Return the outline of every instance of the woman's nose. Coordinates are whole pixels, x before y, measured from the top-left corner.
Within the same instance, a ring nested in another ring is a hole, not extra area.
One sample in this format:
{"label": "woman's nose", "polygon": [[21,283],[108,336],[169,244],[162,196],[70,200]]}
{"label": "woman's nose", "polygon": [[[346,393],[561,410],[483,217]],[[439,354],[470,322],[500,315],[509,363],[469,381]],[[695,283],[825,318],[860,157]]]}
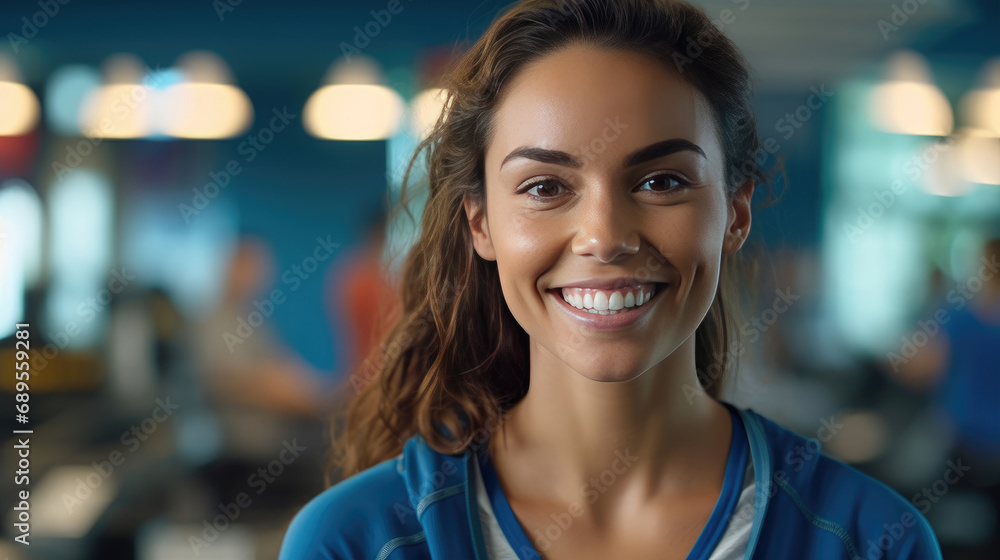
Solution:
{"label": "woman's nose", "polygon": [[614,196],[601,195],[592,197],[584,207],[579,219],[580,223],[572,244],[574,254],[585,256],[592,256],[605,263],[609,263],[625,255],[635,255],[640,249],[640,236],[638,230],[638,218],[630,207],[630,202]]}

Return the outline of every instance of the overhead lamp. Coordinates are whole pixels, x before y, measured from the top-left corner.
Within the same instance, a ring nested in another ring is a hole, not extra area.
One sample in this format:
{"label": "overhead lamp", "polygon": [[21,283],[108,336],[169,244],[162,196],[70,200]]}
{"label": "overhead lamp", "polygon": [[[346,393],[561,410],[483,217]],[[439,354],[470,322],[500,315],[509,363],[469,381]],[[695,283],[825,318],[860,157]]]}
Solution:
{"label": "overhead lamp", "polygon": [[[965,122],[976,129],[980,134],[1000,137],[1000,58],[994,58],[985,65],[980,75],[979,87],[967,93],[961,101],[960,106]],[[998,155],[991,156],[996,159]]]}
{"label": "overhead lamp", "polygon": [[0,53],[0,108],[0,136],[20,136],[31,132],[35,127],[39,119],[40,107],[37,97],[32,90],[25,85],[16,64],[8,55]]}
{"label": "overhead lamp", "polygon": [[153,123],[157,92],[150,82],[150,76],[141,60],[130,54],[116,54],[106,60],[102,67],[105,83],[89,94],[83,103],[80,119],[81,130],[85,136],[103,138],[140,138],[150,135],[153,131]]}
{"label": "overhead lamp", "polygon": [[217,139],[234,137],[247,131],[253,121],[253,109],[249,97],[237,86],[227,65],[221,57],[208,51],[194,51],[184,55],[177,61],[176,66],[182,76],[182,82],[165,87],[160,98],[157,114],[157,129],[164,134],[178,138],[201,139]]}
{"label": "overhead lamp", "polygon": [[951,107],[942,92],[933,82],[929,68],[923,57],[914,51],[904,50],[896,53],[889,59],[887,80],[874,88],[870,107],[872,120],[881,129],[888,132],[914,135],[945,136],[951,133],[953,126],[953,117]]}
{"label": "overhead lamp", "polygon": [[[927,167],[921,182],[922,189],[929,194],[944,197],[959,197],[969,194],[974,187],[963,178],[958,148],[953,146],[951,149],[941,152],[934,164]],[[923,145],[923,149],[918,152],[924,152],[928,147]]]}
{"label": "overhead lamp", "polygon": [[306,102],[303,112],[303,124],[308,133],[319,138],[345,140],[376,140],[388,138],[398,130],[403,116],[404,104],[399,94],[392,89],[382,85],[381,71],[374,59],[361,55],[353,55],[350,60],[341,59],[332,65],[325,76],[324,85],[312,94]]}
{"label": "overhead lamp", "polygon": [[410,129],[412,134],[420,139],[426,137],[431,131],[444,110],[448,92],[441,88],[431,88],[421,92],[411,101],[410,108],[411,114]]}
{"label": "overhead lamp", "polygon": [[960,129],[956,137],[955,150],[957,157],[958,172],[962,178],[970,182],[995,185],[1000,185],[1000,139],[991,131],[969,127]]}

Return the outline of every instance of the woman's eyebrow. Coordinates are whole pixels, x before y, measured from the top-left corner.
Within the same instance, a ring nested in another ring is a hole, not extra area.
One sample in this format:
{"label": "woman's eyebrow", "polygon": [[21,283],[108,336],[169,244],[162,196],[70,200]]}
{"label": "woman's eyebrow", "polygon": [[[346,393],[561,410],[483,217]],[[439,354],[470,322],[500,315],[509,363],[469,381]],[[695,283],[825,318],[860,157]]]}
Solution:
{"label": "woman's eyebrow", "polygon": [[674,153],[681,151],[692,151],[704,157],[707,157],[702,149],[694,143],[684,139],[670,139],[655,143],[632,153],[627,156],[623,167],[627,168]]}
{"label": "woman's eyebrow", "polygon": [[521,147],[514,150],[506,156],[500,166],[501,169],[508,161],[519,158],[523,158],[567,167],[578,168],[582,166],[579,160],[566,152],[535,147]]}
{"label": "woman's eyebrow", "polygon": [[[670,139],[655,143],[635,151],[627,156],[623,167],[627,168],[674,153],[681,151],[692,151],[706,158],[704,151],[697,145],[687,140],[681,139]],[[552,150],[536,147],[520,147],[508,154],[501,163],[500,168],[510,160],[522,158],[574,168],[582,167],[582,162],[570,154],[559,150]]]}

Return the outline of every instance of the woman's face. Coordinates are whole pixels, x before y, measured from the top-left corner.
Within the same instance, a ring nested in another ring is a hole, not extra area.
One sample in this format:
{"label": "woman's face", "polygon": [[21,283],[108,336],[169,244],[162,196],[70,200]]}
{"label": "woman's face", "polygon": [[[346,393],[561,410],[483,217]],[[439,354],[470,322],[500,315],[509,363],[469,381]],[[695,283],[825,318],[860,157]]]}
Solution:
{"label": "woman's face", "polygon": [[752,186],[731,201],[724,193],[724,159],[708,105],[697,91],[674,72],[645,55],[570,45],[526,67],[509,83],[495,116],[494,131],[485,153],[486,210],[483,216],[469,200],[465,201],[476,250],[481,257],[496,261],[505,300],[516,320],[530,336],[534,363],[563,364],[592,380],[623,381],[637,377],[687,343],[709,309],[717,288],[721,256],[738,249],[750,225],[748,202]]}

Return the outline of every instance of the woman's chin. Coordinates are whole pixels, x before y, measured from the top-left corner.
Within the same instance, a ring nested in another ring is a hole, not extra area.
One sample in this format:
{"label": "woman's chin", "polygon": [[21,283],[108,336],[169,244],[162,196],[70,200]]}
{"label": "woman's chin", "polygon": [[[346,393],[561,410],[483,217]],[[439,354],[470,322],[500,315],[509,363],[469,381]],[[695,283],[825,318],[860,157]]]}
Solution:
{"label": "woman's chin", "polygon": [[638,367],[628,368],[619,363],[607,364],[604,368],[598,363],[589,363],[584,366],[579,368],[575,368],[577,372],[582,376],[593,381],[605,383],[627,382],[635,379],[642,375],[644,369]]}

